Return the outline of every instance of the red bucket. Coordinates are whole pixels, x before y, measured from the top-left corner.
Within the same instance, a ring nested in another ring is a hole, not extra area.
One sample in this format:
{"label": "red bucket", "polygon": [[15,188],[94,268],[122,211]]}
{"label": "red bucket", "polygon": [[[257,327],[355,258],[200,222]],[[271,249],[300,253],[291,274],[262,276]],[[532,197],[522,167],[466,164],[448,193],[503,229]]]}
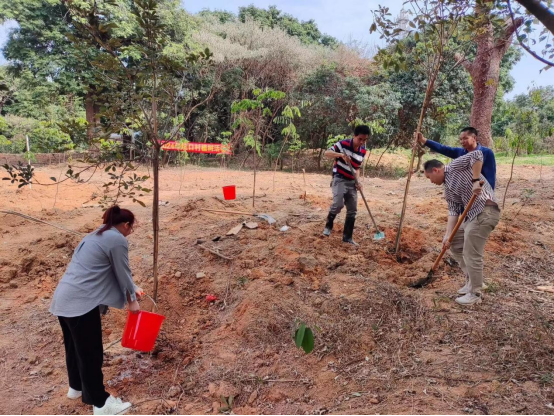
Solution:
{"label": "red bucket", "polygon": [[138,313],[134,314],[129,311],[121,343],[123,347],[129,348],[144,352],[150,352],[153,348],[165,316],[150,312],[144,311],[139,311]]}
{"label": "red bucket", "polygon": [[230,185],[232,186],[225,186],[222,188],[223,190],[224,199],[227,200],[234,200],[236,197],[236,190],[235,185]]}

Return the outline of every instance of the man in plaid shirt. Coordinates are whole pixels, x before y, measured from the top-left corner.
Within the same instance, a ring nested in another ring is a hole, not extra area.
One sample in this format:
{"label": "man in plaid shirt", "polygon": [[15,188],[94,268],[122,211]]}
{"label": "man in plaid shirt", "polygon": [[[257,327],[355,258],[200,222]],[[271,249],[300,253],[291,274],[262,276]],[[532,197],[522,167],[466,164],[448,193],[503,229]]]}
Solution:
{"label": "man in plaid shirt", "polygon": [[[476,150],[456,159],[447,166],[435,159],[427,161],[424,165],[425,176],[433,183],[437,185],[444,185],[445,195],[449,213],[446,232],[443,241],[443,247],[450,248],[453,256],[458,262],[466,277],[466,284],[458,292],[462,296],[456,299],[457,304],[468,305],[481,302],[481,291],[483,284],[483,255],[485,244],[490,234],[499,222],[500,216],[500,211],[495,198],[494,191],[489,183],[481,173],[483,162],[483,154],[481,150]],[[455,226],[473,194],[477,195],[473,205],[455,236],[451,244],[447,241]],[[485,181],[481,188],[480,181]]]}

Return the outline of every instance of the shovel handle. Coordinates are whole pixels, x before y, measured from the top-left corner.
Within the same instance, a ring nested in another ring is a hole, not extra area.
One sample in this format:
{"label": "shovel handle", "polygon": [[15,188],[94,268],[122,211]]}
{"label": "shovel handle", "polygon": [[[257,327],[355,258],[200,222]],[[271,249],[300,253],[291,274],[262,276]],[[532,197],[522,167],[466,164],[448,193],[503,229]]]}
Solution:
{"label": "shovel handle", "polygon": [[255,214],[250,213],[246,212],[234,211],[223,210],[209,209],[203,209],[203,208],[199,210],[201,211],[205,211],[219,213],[234,214],[241,215],[254,216]]}
{"label": "shovel handle", "polygon": [[[375,228],[377,233],[381,233],[372,214],[362,190],[358,189],[361,195],[368,212],[371,219]],[[355,183],[357,185],[359,184],[358,180],[356,176],[355,171],[350,161],[350,159],[347,159],[350,169],[354,177]],[[342,149],[342,153],[346,156],[347,156],[344,150],[345,149]]]}
{"label": "shovel handle", "polygon": [[[451,243],[455,236],[462,223],[467,215],[468,212],[471,208],[477,196],[476,194],[473,194],[464,211],[457,221],[456,225],[453,230],[447,241]],[[443,245],[443,247],[431,270],[433,271],[437,268],[440,261],[444,255],[447,249]],[[481,187],[484,183],[484,181],[480,181]]]}

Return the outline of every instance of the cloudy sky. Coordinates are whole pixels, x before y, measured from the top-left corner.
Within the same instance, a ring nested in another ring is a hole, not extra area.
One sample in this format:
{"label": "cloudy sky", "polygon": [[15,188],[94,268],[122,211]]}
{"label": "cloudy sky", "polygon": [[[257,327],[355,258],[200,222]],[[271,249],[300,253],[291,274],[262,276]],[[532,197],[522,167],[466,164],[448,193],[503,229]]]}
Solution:
{"label": "cloudy sky", "polygon": [[[369,35],[369,27],[372,22],[371,10],[377,9],[379,3],[388,5],[393,15],[397,15],[403,5],[403,0],[343,0],[339,1],[333,0],[181,0],[186,10],[192,13],[196,13],[206,8],[213,9],[226,10],[237,13],[239,7],[253,4],[258,7],[266,8],[271,5],[276,5],[279,9],[296,17],[301,20],[314,19],[322,32],[329,34],[343,41],[353,39],[370,44],[381,44],[377,34]],[[517,94],[525,93],[531,86],[554,85],[554,70],[539,72],[544,65],[537,61],[525,52],[523,58],[514,68],[511,73],[516,80],[515,88],[507,97],[512,97]],[[0,25],[0,46],[4,45],[10,24]],[[4,61],[0,55],[0,62]]]}

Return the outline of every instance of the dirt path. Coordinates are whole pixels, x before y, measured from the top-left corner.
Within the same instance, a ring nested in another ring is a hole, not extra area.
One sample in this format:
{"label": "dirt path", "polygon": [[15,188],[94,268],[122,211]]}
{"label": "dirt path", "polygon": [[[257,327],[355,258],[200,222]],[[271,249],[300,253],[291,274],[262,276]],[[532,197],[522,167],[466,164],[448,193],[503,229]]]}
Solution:
{"label": "dirt path", "polygon": [[[114,345],[105,352],[105,379],[110,391],[136,404],[133,413],[218,413],[222,397],[234,396],[233,413],[474,413],[552,413],[554,373],[553,294],[537,291],[537,286],[554,284],[554,168],[544,168],[539,182],[539,167],[517,166],[503,218],[487,245],[485,270],[488,287],[483,304],[463,310],[454,303],[455,292],[463,283],[459,269],[442,264],[437,283],[423,290],[408,289],[405,284],[426,274],[439,249],[447,214],[441,190],[423,178],[414,178],[402,246],[404,255],[401,265],[391,254],[405,180],[365,179],[365,192],[379,224],[385,229],[387,239],[380,243],[373,242],[370,221],[360,199],[355,238],[362,244],[357,250],[340,244],[343,212],[330,239],[320,235],[330,200],[329,175],[307,174],[307,201],[300,198],[305,189],[301,174],[277,173],[274,190],[272,172],[259,173],[255,212],[267,212],[278,220],[276,228],[259,221],[258,230],[243,230],[235,237],[224,237],[227,231],[248,217],[222,215],[200,211],[205,208],[251,211],[252,172],[186,168],[181,184],[181,169],[163,170],[161,199],[170,203],[161,207],[160,311],[167,317],[153,354],[142,354]],[[50,298],[80,237],[16,217],[0,215],[0,388],[3,392],[0,413],[91,413],[88,407],[64,398],[67,387],[61,332],[56,320],[48,312]],[[20,211],[83,233],[94,229],[103,211],[91,199],[100,193],[104,178],[100,173],[83,185],[69,183],[16,191],[4,181],[0,183],[0,208]],[[138,283],[151,291],[150,267],[152,262],[150,208],[122,202],[137,213],[141,225],[130,238],[131,265]],[[308,357],[294,346],[291,336],[300,319],[316,329],[316,348]],[[126,316],[125,311],[111,310],[104,320],[104,341],[107,346],[120,337]],[[221,185],[236,184],[238,200],[223,201]],[[38,169],[41,182],[60,175],[61,167]],[[197,247],[197,239],[233,260],[229,262]],[[499,166],[499,200],[508,177],[508,166]],[[207,293],[217,294],[219,301],[208,305],[204,299]],[[285,223],[291,227],[286,233],[278,230]]]}

